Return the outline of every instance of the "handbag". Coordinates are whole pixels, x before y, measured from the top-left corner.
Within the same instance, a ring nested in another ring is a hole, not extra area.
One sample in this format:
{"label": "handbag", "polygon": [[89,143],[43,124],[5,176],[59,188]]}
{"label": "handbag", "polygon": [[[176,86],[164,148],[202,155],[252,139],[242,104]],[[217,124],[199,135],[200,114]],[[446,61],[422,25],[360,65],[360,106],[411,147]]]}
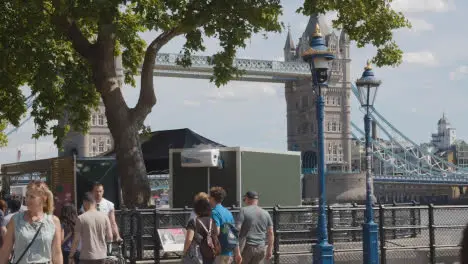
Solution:
{"label": "handbag", "polygon": [[189,249],[182,259],[181,263],[184,264],[203,264],[203,260],[199,245],[196,242],[192,241],[192,242]]}
{"label": "handbag", "polygon": [[183,257],[181,261],[181,264],[203,264],[203,259],[200,248],[200,243],[203,238],[198,231],[198,225],[196,225],[197,221],[197,217],[193,220],[195,224],[194,236],[189,248],[186,253]]}
{"label": "handbag", "polygon": [[[15,263],[14,263],[10,260],[9,264],[18,264],[22,259],[26,253],[30,248],[36,239],[39,233],[43,226],[43,223],[41,223],[33,238],[26,248]],[[14,259],[14,258],[15,257],[11,258]]]}

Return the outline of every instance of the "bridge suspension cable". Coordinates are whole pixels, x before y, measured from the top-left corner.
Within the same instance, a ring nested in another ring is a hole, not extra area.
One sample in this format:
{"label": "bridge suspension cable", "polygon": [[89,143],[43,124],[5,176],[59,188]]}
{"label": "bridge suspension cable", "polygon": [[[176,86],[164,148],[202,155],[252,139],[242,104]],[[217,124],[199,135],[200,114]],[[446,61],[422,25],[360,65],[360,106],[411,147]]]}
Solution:
{"label": "bridge suspension cable", "polygon": [[[13,128],[5,134],[8,136],[15,132],[21,127],[29,121],[32,117],[31,115],[28,115],[26,119],[21,122],[18,126]],[[34,100],[33,95],[31,95],[26,98],[26,104],[27,108],[26,111],[28,111],[32,106]]]}
{"label": "bridge suspension cable", "polygon": [[[372,148],[372,154],[381,161],[382,161],[384,165],[383,172],[382,171],[379,173],[388,174],[395,174],[402,173],[406,175],[419,175],[423,174],[430,175],[426,172],[422,172],[421,167],[413,163],[409,162],[404,158],[385,147],[383,143],[378,140],[371,139]],[[364,141],[363,137],[365,134],[356,124],[352,122],[351,124],[356,131],[361,135],[361,137],[357,136],[354,132],[352,135],[359,143],[364,145]],[[388,166],[392,169],[389,173],[387,170]],[[381,166],[379,170],[382,170]],[[379,169],[378,167],[373,169]]]}
{"label": "bridge suspension cable", "polygon": [[[399,146],[407,153],[417,160],[421,161],[428,165],[428,166],[440,171],[453,173],[455,171],[466,171],[466,169],[453,164],[440,158],[425,150],[417,144],[411,140],[399,130],[392,125],[388,120],[373,107],[372,107],[372,113],[371,115],[373,119],[382,131],[388,136],[391,143]],[[356,86],[352,82],[351,87],[354,95],[358,98],[359,96],[358,91]]]}

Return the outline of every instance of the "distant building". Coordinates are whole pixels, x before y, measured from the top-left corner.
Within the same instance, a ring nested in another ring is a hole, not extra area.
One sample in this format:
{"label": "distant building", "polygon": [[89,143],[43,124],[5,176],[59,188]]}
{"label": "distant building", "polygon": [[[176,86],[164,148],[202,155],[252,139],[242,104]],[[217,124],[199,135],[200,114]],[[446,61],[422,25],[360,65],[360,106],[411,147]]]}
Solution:
{"label": "distant building", "polygon": [[431,142],[439,151],[448,150],[455,143],[456,139],[456,129],[451,127],[451,125],[445,115],[444,113],[442,117],[438,122],[438,129],[437,133],[433,133]]}
{"label": "distant building", "polygon": [[452,162],[460,167],[468,167],[468,144],[464,141],[459,141],[453,146],[453,150],[454,154],[453,156],[454,162]]}

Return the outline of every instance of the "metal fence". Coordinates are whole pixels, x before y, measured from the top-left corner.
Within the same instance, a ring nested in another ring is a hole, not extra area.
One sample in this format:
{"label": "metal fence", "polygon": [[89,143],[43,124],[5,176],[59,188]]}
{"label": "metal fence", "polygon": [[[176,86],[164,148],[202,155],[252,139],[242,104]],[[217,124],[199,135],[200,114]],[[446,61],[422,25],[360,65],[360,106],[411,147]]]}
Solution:
{"label": "metal fence", "polygon": [[[463,229],[468,221],[468,206],[450,206],[414,205],[380,205],[374,208],[375,212],[375,220],[379,226],[380,256],[382,264],[427,263],[457,263],[458,259],[461,238]],[[181,253],[169,253],[163,252],[156,229],[163,228],[184,228],[189,220],[191,208],[177,209],[118,211],[117,217],[124,240],[124,256],[132,262],[150,260],[156,263],[166,263],[175,262],[181,257]],[[312,247],[316,242],[317,232],[318,206],[284,207],[278,206],[273,208],[266,208],[271,215],[273,220],[275,237],[274,252],[272,263],[312,263]],[[355,205],[347,207],[335,206],[327,208],[329,241],[335,246],[335,263],[362,263],[362,225],[364,221],[364,207]],[[239,208],[230,208],[236,218]]]}

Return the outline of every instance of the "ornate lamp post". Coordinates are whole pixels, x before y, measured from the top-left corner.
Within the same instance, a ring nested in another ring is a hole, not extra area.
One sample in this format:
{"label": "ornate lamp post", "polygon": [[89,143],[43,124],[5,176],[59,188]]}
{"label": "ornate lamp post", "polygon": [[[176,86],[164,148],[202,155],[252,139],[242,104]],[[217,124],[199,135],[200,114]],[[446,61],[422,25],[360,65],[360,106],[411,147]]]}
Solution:
{"label": "ornate lamp post", "polygon": [[319,188],[319,216],[317,229],[318,231],[318,242],[314,247],[313,254],[314,264],[330,264],[334,263],[333,246],[328,243],[326,206],[325,181],[325,159],[324,136],[324,100],[321,88],[327,86],[329,61],[334,59],[333,53],[329,50],[325,44],[321,34],[319,25],[317,23],[315,31],[310,42],[310,48],[301,55],[303,59],[310,64],[311,71],[314,90],[317,96],[316,101],[316,109],[318,128],[318,145],[319,159],[318,166]]}
{"label": "ornate lamp post", "polygon": [[365,110],[365,115],[364,119],[366,142],[365,148],[366,160],[366,203],[365,222],[363,225],[363,251],[364,257],[363,259],[365,264],[379,264],[378,241],[378,225],[374,222],[373,203],[373,181],[371,169],[371,144],[370,127],[371,123],[370,110],[373,106],[376,96],[378,88],[382,82],[376,79],[369,61],[368,61],[361,78],[356,81],[359,95],[359,100],[361,105]]}

